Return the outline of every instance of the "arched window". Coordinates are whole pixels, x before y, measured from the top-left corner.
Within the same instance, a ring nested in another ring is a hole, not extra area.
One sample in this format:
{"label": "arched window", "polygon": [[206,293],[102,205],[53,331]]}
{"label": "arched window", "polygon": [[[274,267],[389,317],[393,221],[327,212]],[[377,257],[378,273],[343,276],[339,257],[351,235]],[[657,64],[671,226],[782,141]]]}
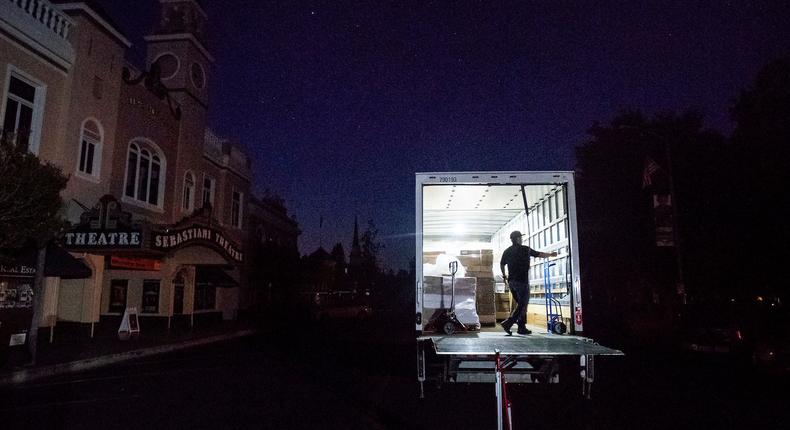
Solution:
{"label": "arched window", "polygon": [[194,175],[190,172],[186,172],[184,180],[183,194],[182,209],[187,212],[191,212],[194,208],[195,184],[195,180]]}
{"label": "arched window", "polygon": [[137,138],[130,143],[128,152],[124,196],[131,200],[161,208],[163,200],[165,169],[165,159],[154,144]]}
{"label": "arched window", "polygon": [[98,121],[91,119],[87,119],[83,122],[80,139],[78,165],[77,168],[80,173],[98,178],[100,173],[102,145],[102,129]]}

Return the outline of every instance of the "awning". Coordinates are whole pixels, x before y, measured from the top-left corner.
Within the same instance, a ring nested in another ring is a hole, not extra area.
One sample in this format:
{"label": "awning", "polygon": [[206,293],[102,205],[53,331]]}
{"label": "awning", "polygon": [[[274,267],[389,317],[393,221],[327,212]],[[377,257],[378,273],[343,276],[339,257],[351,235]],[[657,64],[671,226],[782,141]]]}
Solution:
{"label": "awning", "polygon": [[[44,275],[48,277],[59,277],[63,279],[80,279],[89,278],[93,275],[91,269],[80,260],[72,256],[68,251],[57,245],[50,243],[47,247],[47,251],[44,271]],[[38,255],[38,250],[32,247],[23,250],[20,255],[16,263],[26,265],[35,269]]]}
{"label": "awning", "polygon": [[59,277],[63,279],[82,279],[89,278],[93,275],[91,269],[79,259],[75,258],[67,251],[61,247],[56,245],[49,245],[47,248],[47,254],[45,264],[45,276],[54,277]]}
{"label": "awning", "polygon": [[206,284],[223,288],[231,288],[239,286],[238,282],[234,279],[220,266],[210,266],[202,265],[200,266],[196,266],[196,284]]}

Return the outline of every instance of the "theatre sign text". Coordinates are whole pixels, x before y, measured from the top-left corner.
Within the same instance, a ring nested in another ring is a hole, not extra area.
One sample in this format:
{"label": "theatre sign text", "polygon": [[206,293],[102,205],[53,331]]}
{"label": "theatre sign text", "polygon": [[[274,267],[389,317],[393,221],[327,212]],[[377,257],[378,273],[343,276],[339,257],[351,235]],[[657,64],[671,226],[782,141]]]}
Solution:
{"label": "theatre sign text", "polygon": [[152,239],[151,248],[156,250],[167,251],[191,245],[206,245],[219,250],[227,257],[239,263],[243,261],[243,254],[235,243],[227,238],[221,231],[206,226],[195,225],[188,227],[152,233]]}

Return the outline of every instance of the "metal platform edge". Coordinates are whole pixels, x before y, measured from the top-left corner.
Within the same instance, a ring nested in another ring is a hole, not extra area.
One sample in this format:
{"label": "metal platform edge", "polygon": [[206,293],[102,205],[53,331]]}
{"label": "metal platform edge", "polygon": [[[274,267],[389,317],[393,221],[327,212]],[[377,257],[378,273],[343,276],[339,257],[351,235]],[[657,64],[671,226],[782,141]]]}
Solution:
{"label": "metal platform edge", "polygon": [[[581,336],[536,334],[525,336],[508,336],[498,333],[485,333],[489,336],[480,337],[479,332],[473,335],[465,334],[449,335],[422,335],[416,337],[417,342],[430,342],[434,353],[441,356],[494,356],[498,352],[503,355],[532,356],[622,356],[626,355],[621,351],[598,344],[593,339]],[[449,340],[457,345],[452,350],[441,348],[440,344]],[[460,348],[457,344],[463,344]]]}

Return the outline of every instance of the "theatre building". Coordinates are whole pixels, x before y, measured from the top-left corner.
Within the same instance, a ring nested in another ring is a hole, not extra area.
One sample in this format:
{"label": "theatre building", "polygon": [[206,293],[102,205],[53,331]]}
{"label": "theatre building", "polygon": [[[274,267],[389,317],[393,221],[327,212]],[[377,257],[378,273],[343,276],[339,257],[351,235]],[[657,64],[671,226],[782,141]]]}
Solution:
{"label": "theatre building", "polygon": [[[70,270],[62,276],[50,271],[45,279],[44,312],[40,321],[41,328],[69,327],[94,336],[96,330],[116,330],[125,309],[136,309],[143,329],[193,326],[236,317],[240,311],[252,305],[245,299],[253,296],[248,280],[249,218],[251,195],[252,172],[250,160],[239,145],[212,132],[205,122],[214,59],[205,46],[207,15],[195,0],[159,0],[160,14],[145,42],[146,60],[137,66],[123,59],[131,44],[107,15],[93,3],[33,0],[4,2],[0,9],[0,81],[3,85],[2,115],[33,153],[59,166],[70,177],[63,195],[66,216],[73,226],[58,242],[60,252],[51,255],[73,257],[88,270]],[[283,235],[281,240],[295,245],[299,227],[282,211],[266,211],[279,220],[258,219],[252,231]],[[259,202],[253,212],[261,213]]]}
{"label": "theatre building", "polygon": [[[244,222],[251,177],[249,160],[237,145],[216,136],[206,127],[210,73],[214,59],[203,44],[206,15],[195,1],[162,1],[160,18],[152,34],[145,37],[147,53],[146,65],[139,68],[127,63],[119,73],[121,80],[117,122],[107,196],[87,204],[91,209],[84,212],[79,226],[65,236],[64,246],[73,252],[85,252],[95,264],[94,276],[86,282],[100,299],[92,303],[104,327],[118,327],[119,319],[127,308],[136,308],[142,327],[170,327],[174,324],[192,325],[203,320],[235,319],[239,310],[240,285],[244,282],[242,246],[245,240]],[[79,288],[61,292],[60,297],[74,303],[80,303]]]}

